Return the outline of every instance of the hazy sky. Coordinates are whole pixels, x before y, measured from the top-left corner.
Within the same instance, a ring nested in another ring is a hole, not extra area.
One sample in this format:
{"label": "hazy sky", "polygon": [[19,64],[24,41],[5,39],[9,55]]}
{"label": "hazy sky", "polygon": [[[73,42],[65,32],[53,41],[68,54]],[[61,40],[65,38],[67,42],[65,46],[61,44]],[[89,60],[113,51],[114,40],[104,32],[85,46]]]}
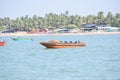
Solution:
{"label": "hazy sky", "polygon": [[97,15],[97,14],[99,11],[103,11],[105,15],[106,14],[109,12],[112,12],[113,14],[118,13],[120,13],[120,0],[0,0],[0,18],[8,17],[13,18],[19,17],[27,15],[31,16],[30,17],[36,14],[38,16],[39,16],[43,17],[46,13],[50,13],[50,12],[59,14],[61,13],[65,13],[65,11],[69,11],[69,14],[72,15],[79,14],[77,15],[85,16],[90,14]]}

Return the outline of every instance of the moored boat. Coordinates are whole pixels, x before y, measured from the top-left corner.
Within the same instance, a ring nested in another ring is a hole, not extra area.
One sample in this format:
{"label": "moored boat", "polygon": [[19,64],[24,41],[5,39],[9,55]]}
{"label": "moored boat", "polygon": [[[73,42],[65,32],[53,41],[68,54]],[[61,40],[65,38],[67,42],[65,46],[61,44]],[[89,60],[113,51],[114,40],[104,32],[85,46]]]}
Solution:
{"label": "moored boat", "polygon": [[47,42],[41,42],[39,43],[47,48],[67,48],[80,47],[85,47],[86,45],[86,43],[85,42],[81,42],[77,41],[73,42],[72,41],[68,42],[67,41],[63,42],[58,40],[51,40]]}
{"label": "moored boat", "polygon": [[18,37],[14,37],[10,39],[13,39],[11,40],[18,41],[33,41],[33,39],[31,38],[24,38]]}
{"label": "moored boat", "polygon": [[6,44],[6,42],[4,41],[0,41],[0,46],[5,46]]}

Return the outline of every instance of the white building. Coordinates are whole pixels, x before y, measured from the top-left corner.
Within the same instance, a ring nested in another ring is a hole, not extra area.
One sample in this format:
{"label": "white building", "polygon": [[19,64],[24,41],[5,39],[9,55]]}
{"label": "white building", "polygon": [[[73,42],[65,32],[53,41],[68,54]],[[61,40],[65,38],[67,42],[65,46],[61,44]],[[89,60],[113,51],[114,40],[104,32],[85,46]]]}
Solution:
{"label": "white building", "polygon": [[117,27],[109,27],[111,26],[104,27],[100,27],[102,26],[96,28],[98,29],[96,30],[101,31],[111,32],[115,32],[119,31],[119,28]]}

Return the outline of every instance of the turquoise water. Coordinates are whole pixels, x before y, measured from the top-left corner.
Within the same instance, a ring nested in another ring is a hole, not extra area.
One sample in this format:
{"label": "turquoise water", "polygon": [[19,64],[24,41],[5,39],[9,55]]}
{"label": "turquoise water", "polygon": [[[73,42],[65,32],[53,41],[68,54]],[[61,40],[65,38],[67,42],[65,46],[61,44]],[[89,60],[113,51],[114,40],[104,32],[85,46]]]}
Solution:
{"label": "turquoise water", "polygon": [[[5,37],[0,37],[0,39],[4,39],[7,43],[7,45],[3,47],[0,47],[0,80],[120,80],[120,35],[78,35],[74,36],[70,35],[72,36],[25,36],[28,37],[33,38],[32,42],[13,41],[11,38],[13,36]],[[53,49],[47,49],[43,46],[38,43],[41,41],[47,41],[51,39],[56,39],[66,41],[73,41],[78,40],[83,41],[87,43],[87,46],[82,48],[73,48]]]}

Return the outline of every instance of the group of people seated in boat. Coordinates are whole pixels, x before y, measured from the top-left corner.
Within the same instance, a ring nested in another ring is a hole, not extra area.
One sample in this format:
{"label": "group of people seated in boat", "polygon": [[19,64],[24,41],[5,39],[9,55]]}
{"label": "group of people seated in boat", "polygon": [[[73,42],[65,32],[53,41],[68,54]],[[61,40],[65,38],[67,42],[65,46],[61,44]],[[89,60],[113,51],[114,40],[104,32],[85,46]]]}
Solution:
{"label": "group of people seated in boat", "polygon": [[80,41],[74,41],[76,42],[71,41],[67,42],[69,41],[63,41],[65,42],[61,41],[59,42],[64,43],[80,43]]}
{"label": "group of people seated in boat", "polygon": [[80,41],[79,40],[74,42],[72,41],[63,41],[55,40],[51,40],[47,42],[54,43],[80,43]]}

